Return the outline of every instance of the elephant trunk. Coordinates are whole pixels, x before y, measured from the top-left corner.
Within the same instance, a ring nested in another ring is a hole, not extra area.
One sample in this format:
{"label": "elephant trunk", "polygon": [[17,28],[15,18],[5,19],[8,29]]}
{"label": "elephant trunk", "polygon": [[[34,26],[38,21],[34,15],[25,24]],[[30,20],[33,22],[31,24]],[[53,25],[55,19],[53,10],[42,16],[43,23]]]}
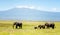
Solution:
{"label": "elephant trunk", "polygon": [[14,25],[15,26],[17,22],[16,21],[13,25],[13,29],[14,29]]}
{"label": "elephant trunk", "polygon": [[14,28],[15,24],[14,26],[13,24],[13,30]]}
{"label": "elephant trunk", "polygon": [[14,26],[13,24],[13,28],[14,30]]}

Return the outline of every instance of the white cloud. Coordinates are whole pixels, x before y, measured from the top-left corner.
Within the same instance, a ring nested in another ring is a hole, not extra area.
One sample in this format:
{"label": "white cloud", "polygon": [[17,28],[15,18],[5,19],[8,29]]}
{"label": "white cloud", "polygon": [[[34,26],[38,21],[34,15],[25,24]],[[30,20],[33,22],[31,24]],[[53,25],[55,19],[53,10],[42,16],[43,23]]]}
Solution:
{"label": "white cloud", "polygon": [[35,7],[33,6],[15,6],[18,8],[24,8],[35,9]]}
{"label": "white cloud", "polygon": [[26,8],[33,9],[40,10],[44,10],[44,8],[39,6],[31,6],[23,5],[19,5],[21,6],[16,6],[16,8]]}
{"label": "white cloud", "polygon": [[25,8],[34,9],[43,11],[52,12],[58,12],[57,9],[58,8],[49,8],[38,6],[32,6],[22,5],[18,5],[20,6],[16,6],[16,8]]}

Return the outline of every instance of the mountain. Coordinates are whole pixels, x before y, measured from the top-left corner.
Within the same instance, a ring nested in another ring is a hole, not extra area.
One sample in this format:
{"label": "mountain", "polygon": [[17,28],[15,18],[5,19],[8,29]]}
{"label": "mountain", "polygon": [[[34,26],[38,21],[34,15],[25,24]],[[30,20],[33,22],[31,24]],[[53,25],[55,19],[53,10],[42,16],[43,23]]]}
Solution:
{"label": "mountain", "polygon": [[42,11],[33,9],[23,8],[15,8],[8,10],[4,11],[0,11],[0,20],[35,20],[46,21],[50,21],[48,20],[53,21],[60,21],[60,12],[54,12]]}

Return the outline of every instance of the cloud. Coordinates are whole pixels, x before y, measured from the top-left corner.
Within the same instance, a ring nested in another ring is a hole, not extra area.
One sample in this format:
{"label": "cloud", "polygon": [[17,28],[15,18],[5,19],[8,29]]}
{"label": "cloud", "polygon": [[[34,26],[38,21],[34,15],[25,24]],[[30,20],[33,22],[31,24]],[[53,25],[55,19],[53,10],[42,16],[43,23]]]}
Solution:
{"label": "cloud", "polygon": [[27,6],[23,5],[25,6],[15,6],[18,8],[24,8],[35,9],[35,7],[33,6]]}
{"label": "cloud", "polygon": [[26,8],[33,9],[40,10],[44,10],[44,8],[39,6],[32,6],[22,5],[18,5],[20,6],[16,6],[16,8]]}
{"label": "cloud", "polygon": [[38,6],[32,6],[22,5],[18,5],[20,6],[16,6],[16,8],[25,8],[34,9],[42,11],[53,12],[58,12],[57,9],[58,8],[49,8]]}

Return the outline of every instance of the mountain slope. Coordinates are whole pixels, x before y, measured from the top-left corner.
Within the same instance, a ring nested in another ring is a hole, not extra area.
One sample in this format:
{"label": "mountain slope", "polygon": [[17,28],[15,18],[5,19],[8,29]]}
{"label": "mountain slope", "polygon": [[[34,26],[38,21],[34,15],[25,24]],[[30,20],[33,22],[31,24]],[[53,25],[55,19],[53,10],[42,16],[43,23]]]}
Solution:
{"label": "mountain slope", "polygon": [[6,20],[36,20],[47,21],[49,20],[54,21],[52,20],[56,21],[60,21],[60,12],[49,12],[36,10],[32,9],[22,8],[15,8],[5,11],[0,12],[0,19],[3,20],[1,19]]}

